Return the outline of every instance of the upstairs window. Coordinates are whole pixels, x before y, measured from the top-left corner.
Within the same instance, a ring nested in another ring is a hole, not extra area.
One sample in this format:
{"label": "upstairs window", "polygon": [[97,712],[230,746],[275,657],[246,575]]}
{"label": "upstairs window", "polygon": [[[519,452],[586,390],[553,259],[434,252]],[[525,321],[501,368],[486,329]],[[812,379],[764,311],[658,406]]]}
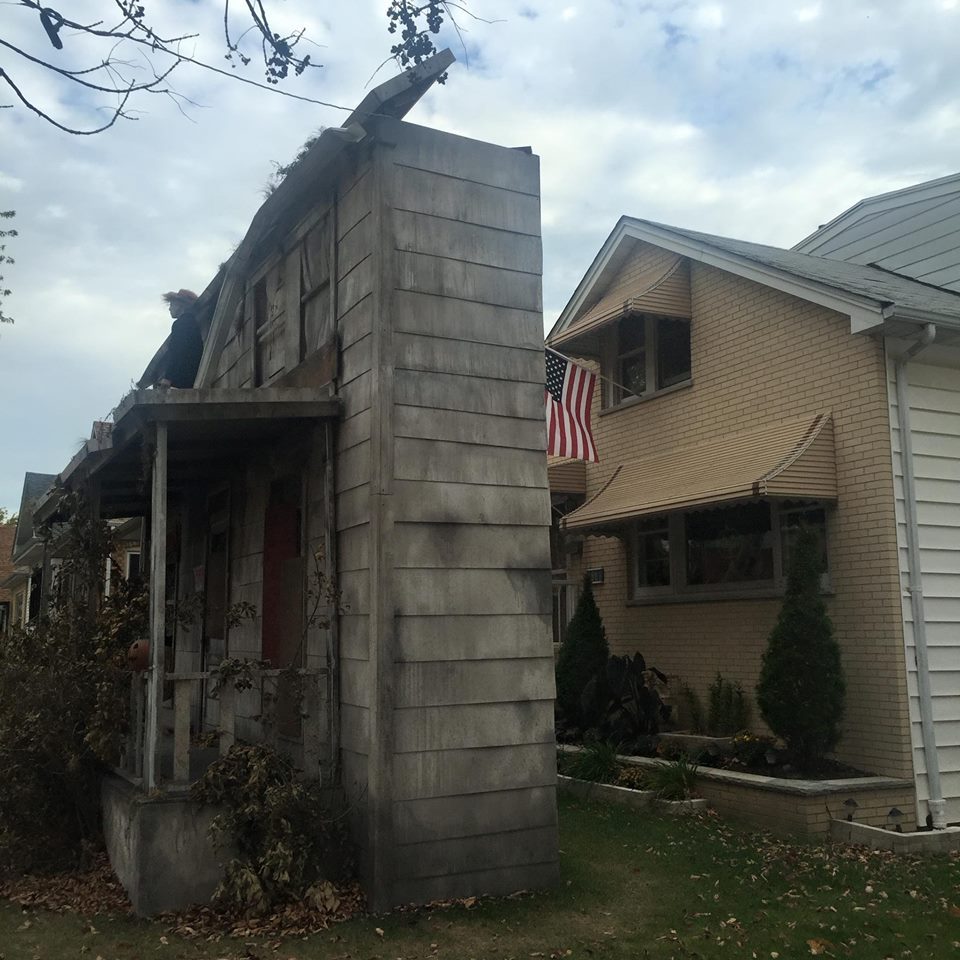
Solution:
{"label": "upstairs window", "polygon": [[644,314],[631,314],[620,321],[608,337],[607,352],[609,376],[615,383],[609,384],[605,396],[605,407],[614,406],[637,397],[647,396],[668,388],[689,382],[691,374],[690,323],[685,319]]}

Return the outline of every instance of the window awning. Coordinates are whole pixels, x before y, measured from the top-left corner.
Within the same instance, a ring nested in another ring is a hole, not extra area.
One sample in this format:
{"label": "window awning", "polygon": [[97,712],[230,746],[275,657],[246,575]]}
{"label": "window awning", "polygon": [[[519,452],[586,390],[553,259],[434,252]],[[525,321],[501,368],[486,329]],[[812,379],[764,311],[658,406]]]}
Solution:
{"label": "window awning", "polygon": [[548,482],[551,494],[561,494],[586,495],[586,465],[584,461],[552,456],[548,456]]}
{"label": "window awning", "polygon": [[551,345],[568,344],[600,329],[630,313],[643,312],[690,318],[691,312],[689,263],[685,258],[664,252],[654,258],[639,273],[627,288],[622,288],[602,299],[593,307],[550,341]]}
{"label": "window awning", "polygon": [[837,496],[833,427],[831,415],[822,413],[773,423],[747,432],[728,434],[721,429],[718,436],[693,446],[619,465],[605,486],[591,499],[566,517],[564,526],[571,529],[614,527],[629,519],[664,512],[756,497],[783,497],[834,501]]}

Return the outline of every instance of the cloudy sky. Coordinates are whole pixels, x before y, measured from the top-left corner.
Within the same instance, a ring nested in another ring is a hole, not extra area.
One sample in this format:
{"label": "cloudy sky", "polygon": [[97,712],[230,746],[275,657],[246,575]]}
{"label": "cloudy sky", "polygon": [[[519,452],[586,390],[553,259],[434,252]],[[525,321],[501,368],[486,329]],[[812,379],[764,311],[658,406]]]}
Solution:
{"label": "cloudy sky", "polygon": [[[960,169],[960,71],[956,66],[960,0],[803,0],[704,2],[677,0],[470,0],[470,8],[491,24],[460,17],[466,48],[454,34],[442,36],[459,58],[446,85],[434,88],[409,117],[414,122],[510,146],[532,145],[542,165],[545,323],[554,320],[620,213],[787,247],[860,198],[951,173]],[[4,272],[14,292],[4,305],[17,324],[0,328],[0,506],[17,507],[24,470],[58,473],[97,418],[104,418],[141,372],[170,327],[159,293],[183,286],[201,290],[241,238],[275,162],[288,161],[311,131],[343,121],[344,112],[275,95],[188,66],[177,71],[174,87],[194,106],[159,97],[140,98],[137,117],[95,137],[62,134],[20,107],[0,110],[0,209],[16,208],[20,237],[9,245],[18,262]],[[384,0],[273,0],[271,7],[288,27],[305,26],[324,68],[285,83],[284,90],[351,108],[360,100],[369,77],[389,51]],[[69,125],[96,126],[105,114],[91,101],[0,47],[0,65],[52,115]],[[147,5],[170,30],[201,34],[187,49],[211,63],[222,64],[222,0],[155,0]],[[53,56],[30,11],[0,3],[0,40]],[[67,36],[63,63],[89,64],[96,51]],[[110,0],[70,0],[70,14],[108,15]],[[243,75],[262,79],[254,62]],[[0,85],[0,104],[14,102]]]}

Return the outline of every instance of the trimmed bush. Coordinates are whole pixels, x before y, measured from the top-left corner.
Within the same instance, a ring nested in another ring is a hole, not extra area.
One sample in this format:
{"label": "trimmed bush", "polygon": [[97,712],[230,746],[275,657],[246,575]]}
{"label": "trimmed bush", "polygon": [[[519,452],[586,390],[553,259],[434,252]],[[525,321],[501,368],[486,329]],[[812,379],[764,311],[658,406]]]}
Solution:
{"label": "trimmed bush", "polygon": [[840,722],[844,711],[845,684],[839,649],[820,589],[821,560],[818,541],[814,533],[805,529],[800,532],[789,573],[784,602],[764,655],[757,691],[757,702],[764,719],[775,734],[783,739],[800,764],[808,764],[821,758],[835,747],[840,735]]}
{"label": "trimmed bush", "polygon": [[566,721],[573,724],[583,724],[584,718],[581,700],[584,689],[588,682],[606,667],[609,651],[601,616],[594,597],[589,577],[585,575],[582,590],[575,613],[568,626],[566,636],[559,652],[556,665],[557,703]]}
{"label": "trimmed bush", "polygon": [[750,718],[750,705],[740,683],[727,680],[718,672],[709,689],[709,704],[707,730],[710,735],[716,737],[732,736],[748,727]]}

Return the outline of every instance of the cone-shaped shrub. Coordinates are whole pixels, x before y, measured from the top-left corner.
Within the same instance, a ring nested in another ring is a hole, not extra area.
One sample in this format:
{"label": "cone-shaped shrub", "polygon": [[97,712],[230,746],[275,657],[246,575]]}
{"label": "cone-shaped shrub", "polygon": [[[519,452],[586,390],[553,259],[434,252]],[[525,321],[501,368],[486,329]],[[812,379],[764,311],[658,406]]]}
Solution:
{"label": "cone-shaped shrub", "polygon": [[569,722],[577,724],[582,723],[581,695],[586,684],[597,674],[605,668],[609,655],[609,651],[601,616],[594,597],[589,576],[585,576],[581,594],[573,617],[568,625],[566,635],[559,652],[556,668],[557,690],[557,701],[564,717]]}
{"label": "cone-shaped shrub", "polygon": [[764,719],[775,734],[782,738],[801,763],[808,763],[822,757],[836,745],[844,707],[845,685],[839,649],[820,589],[821,558],[816,534],[809,530],[801,530],[789,572],[784,602],[764,655],[757,691],[757,702]]}

